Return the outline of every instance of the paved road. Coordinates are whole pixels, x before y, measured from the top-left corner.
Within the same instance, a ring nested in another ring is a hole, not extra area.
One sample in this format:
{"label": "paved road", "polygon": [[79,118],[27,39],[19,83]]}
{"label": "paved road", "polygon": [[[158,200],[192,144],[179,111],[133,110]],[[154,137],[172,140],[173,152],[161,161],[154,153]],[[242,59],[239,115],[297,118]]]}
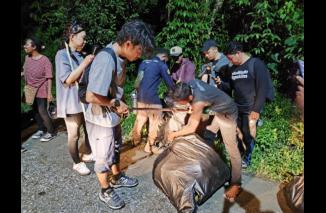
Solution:
{"label": "paved road", "polygon": [[[151,212],[173,213],[177,211],[170,203],[163,193],[155,186],[152,180],[152,167],[156,156],[148,156],[142,151],[141,147],[134,148],[123,153],[121,157],[121,162],[128,162],[123,165],[127,174],[138,178],[140,184],[134,188],[119,188],[117,191],[125,201],[126,205],[123,209],[114,211],[110,209],[98,199],[99,186],[96,179],[94,172],[87,176],[80,176],[72,170],[72,161],[69,155],[66,142],[67,138],[67,134],[61,131],[56,138],[49,142],[42,143],[38,140],[30,139],[23,145],[29,150],[21,155],[21,212],[83,212],[87,213],[104,212],[138,213]],[[278,204],[276,196],[278,189],[278,183],[268,181],[255,177],[244,175],[243,180],[243,186],[245,190],[242,192],[237,202],[232,205],[224,201],[223,197],[224,187],[219,190],[205,203],[197,209],[199,213],[214,213],[218,212],[231,213],[256,213],[260,212],[269,213],[276,213],[282,212]],[[93,163],[87,163],[88,167],[93,169]]]}

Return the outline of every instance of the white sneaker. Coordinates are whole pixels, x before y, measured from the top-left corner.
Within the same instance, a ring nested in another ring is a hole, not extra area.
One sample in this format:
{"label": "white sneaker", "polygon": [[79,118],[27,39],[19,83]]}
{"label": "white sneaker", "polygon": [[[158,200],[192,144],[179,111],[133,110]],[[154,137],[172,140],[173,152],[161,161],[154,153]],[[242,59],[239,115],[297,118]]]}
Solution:
{"label": "white sneaker", "polygon": [[44,133],[42,130],[39,130],[31,136],[33,137],[31,138],[36,139],[42,137]]}
{"label": "white sneaker", "polygon": [[75,164],[73,165],[73,169],[77,171],[80,175],[86,175],[90,174],[91,171],[89,170],[84,162],[79,162],[81,163]]}
{"label": "white sneaker", "polygon": [[83,162],[94,162],[95,161],[94,157],[92,153],[88,154],[83,154],[82,159]]}

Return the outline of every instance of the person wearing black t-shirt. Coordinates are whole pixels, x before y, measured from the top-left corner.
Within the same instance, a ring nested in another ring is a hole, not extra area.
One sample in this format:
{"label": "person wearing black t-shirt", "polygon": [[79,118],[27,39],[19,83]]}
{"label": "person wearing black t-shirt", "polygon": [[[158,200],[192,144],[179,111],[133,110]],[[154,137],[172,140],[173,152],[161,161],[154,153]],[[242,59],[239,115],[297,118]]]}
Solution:
{"label": "person wearing black t-shirt", "polygon": [[266,100],[268,77],[268,71],[266,65],[260,59],[256,58],[253,67],[253,73],[249,73],[249,68],[250,60],[253,60],[253,57],[243,51],[243,46],[238,42],[232,41],[227,46],[225,54],[230,61],[234,65],[230,71],[230,82],[219,81],[217,83],[221,89],[229,93],[233,90],[233,96],[238,108],[239,115],[238,116],[238,127],[241,132],[240,136],[243,140],[245,147],[243,147],[242,143],[239,143],[239,149],[243,154],[242,167],[245,168],[250,165],[251,157],[255,142],[256,132],[256,124]]}

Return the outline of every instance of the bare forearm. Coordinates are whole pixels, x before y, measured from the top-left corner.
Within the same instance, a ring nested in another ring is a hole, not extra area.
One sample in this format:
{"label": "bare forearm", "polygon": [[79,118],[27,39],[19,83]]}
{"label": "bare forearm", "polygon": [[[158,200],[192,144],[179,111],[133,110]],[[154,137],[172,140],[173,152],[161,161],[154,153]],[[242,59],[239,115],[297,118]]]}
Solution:
{"label": "bare forearm", "polygon": [[48,95],[49,97],[52,93],[52,79],[49,78],[48,81]]}
{"label": "bare forearm", "polygon": [[189,125],[186,125],[185,127],[180,130],[176,132],[174,132],[175,137],[177,137],[186,135],[190,134],[195,133],[196,129],[197,128]]}
{"label": "bare forearm", "polygon": [[104,96],[99,95],[89,91],[87,91],[86,94],[86,101],[90,103],[97,104],[103,106],[112,106],[111,102],[112,100]]}
{"label": "bare forearm", "polygon": [[77,80],[78,80],[87,66],[83,63],[82,63],[74,70],[73,70],[66,80],[65,83],[69,85],[73,84]]}

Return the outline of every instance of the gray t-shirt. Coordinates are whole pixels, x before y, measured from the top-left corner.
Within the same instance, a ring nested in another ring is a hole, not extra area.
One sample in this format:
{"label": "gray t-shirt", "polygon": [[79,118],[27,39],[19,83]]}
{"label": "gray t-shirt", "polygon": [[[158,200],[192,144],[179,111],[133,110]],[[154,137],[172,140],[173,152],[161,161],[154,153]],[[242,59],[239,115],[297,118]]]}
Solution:
{"label": "gray t-shirt", "polygon": [[[56,77],[56,93],[57,113],[57,117],[65,118],[67,114],[74,114],[82,112],[82,109],[79,100],[77,86],[76,88],[75,84],[69,86],[64,83],[72,71],[67,53],[66,49],[62,49],[57,52],[55,57]],[[79,53],[74,51],[72,53],[76,58],[80,64],[83,60],[83,56]],[[78,68],[78,64],[72,59],[72,64],[74,69]]]}
{"label": "gray t-shirt", "polygon": [[[96,56],[93,61],[89,73],[89,80],[87,90],[99,95],[107,97],[108,96],[111,83],[113,75],[113,72],[115,68],[115,64],[114,60],[110,54],[105,51],[100,51]],[[86,115],[88,121],[104,127],[112,126],[112,127],[120,123],[120,118],[115,114],[108,114],[105,119],[100,115],[93,114],[91,109],[90,111],[87,106]],[[121,73],[122,69],[122,63],[125,61],[119,57],[116,53],[117,61],[117,74]],[[112,43],[105,47],[112,47]],[[96,107],[96,104],[92,104],[92,106]]]}
{"label": "gray t-shirt", "polygon": [[204,82],[196,79],[189,82],[190,87],[192,88],[192,92],[193,98],[192,102],[197,102],[202,101],[207,102],[210,104],[209,109],[215,112],[223,114],[233,115],[237,115],[237,107],[234,101],[225,93],[221,90]]}
{"label": "gray t-shirt", "polygon": [[[104,51],[100,51],[96,57],[94,59],[91,66],[89,77],[89,81],[88,85],[87,90],[92,92],[103,96],[107,96],[109,91],[110,86],[112,79],[112,73],[115,68],[114,60],[110,54]],[[117,74],[119,75],[122,71],[122,65],[124,61],[122,58],[120,58],[116,53],[117,61]],[[112,43],[111,43],[105,47],[111,47],[112,49]]]}

